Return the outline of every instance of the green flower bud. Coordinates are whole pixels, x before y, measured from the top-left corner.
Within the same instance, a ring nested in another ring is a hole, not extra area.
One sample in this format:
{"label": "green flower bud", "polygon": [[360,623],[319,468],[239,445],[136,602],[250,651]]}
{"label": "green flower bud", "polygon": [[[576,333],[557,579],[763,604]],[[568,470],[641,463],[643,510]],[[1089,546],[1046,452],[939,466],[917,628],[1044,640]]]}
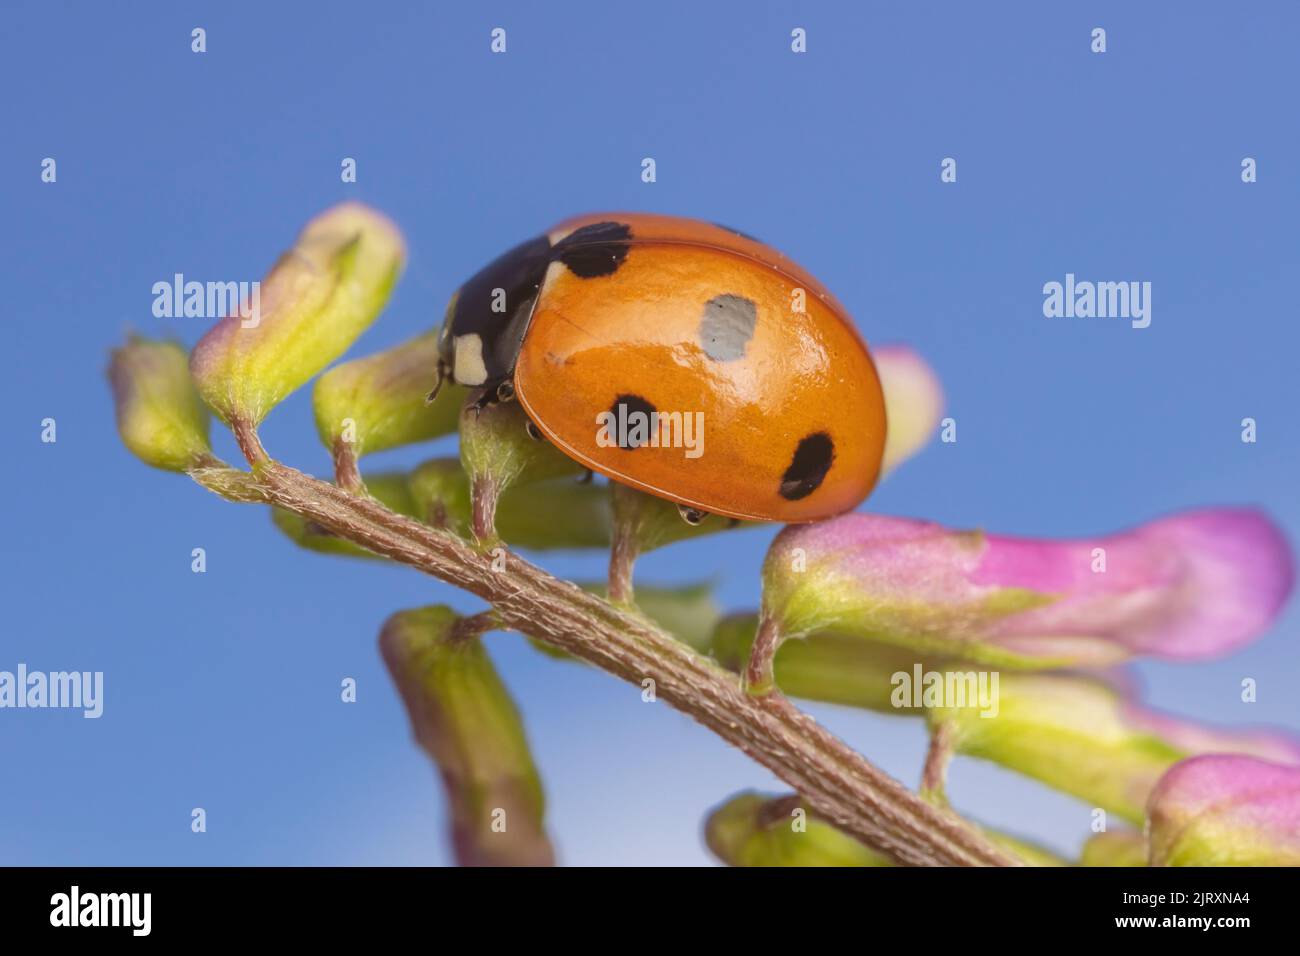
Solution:
{"label": "green flower bud", "polygon": [[[746,792],[732,798],[712,811],[705,824],[705,840],[711,851],[724,863],[738,867],[890,867],[895,865],[889,858],[868,848],[806,810],[796,794],[782,797]],[[1033,866],[1062,866],[1066,863],[1048,850],[1027,841],[980,827],[986,838]]]}
{"label": "green flower bud", "polygon": [[1294,764],[1300,762],[1300,742],[1288,733],[1264,729],[1221,730],[1151,711],[1126,699],[1120,691],[1099,679],[1079,674],[1002,673],[995,690],[992,709],[979,704],[931,706],[929,716],[933,724],[952,720],[955,752],[991,760],[1140,825],[1146,820],[1146,802],[1158,780],[1176,762],[1199,753],[1240,754]]}
{"label": "green flower bud", "polygon": [[779,797],[749,792],[737,795],[711,812],[705,824],[706,843],[715,856],[727,865],[739,867],[872,867],[893,865],[891,861],[809,813],[802,807],[798,797]]}
{"label": "green flower bud", "polygon": [[284,255],[262,282],[259,295],[248,315],[236,314],[224,318],[204,336],[192,353],[190,367],[201,396],[225,422],[256,425],[284,398],[340,356],[373,321],[385,303],[402,267],[406,252],[399,232],[386,218],[360,204],[348,202],[332,208],[309,223],[292,249]]}
{"label": "green flower bud", "polygon": [[457,458],[440,458],[427,461],[416,468],[409,476],[408,485],[416,510],[416,518],[435,527],[446,529],[463,536],[467,534],[471,515],[469,481]]}
{"label": "green flower bud", "polygon": [[1136,729],[1124,719],[1121,696],[1100,681],[1078,676],[1001,673],[995,716],[982,717],[986,710],[976,706],[932,708],[931,721],[952,720],[955,726],[954,741],[957,753],[990,759],[1141,825],[1146,798],[1159,776],[1183,754],[1164,740]]}
{"label": "green flower bud", "polygon": [[460,423],[461,441],[460,450],[463,467],[472,478],[489,477],[500,491],[517,482],[526,481],[531,482],[563,476],[578,477],[585,473],[585,468],[565,455],[549,442],[530,436],[527,416],[516,401],[485,406],[480,410],[466,409],[462,414]]}
{"label": "green flower bud", "polygon": [[1152,792],[1147,810],[1151,866],[1300,866],[1300,767],[1241,755],[1209,754],[1183,761],[1169,770]]}
{"label": "green flower bud", "polygon": [[611,483],[615,524],[622,522],[635,546],[636,555],[640,555],[676,542],[734,529],[757,526],[756,522],[744,522],[718,515],[709,514],[697,525],[689,524],[684,520],[676,503],[648,494],[618,483]]}
{"label": "green flower bud", "polygon": [[462,412],[460,424],[460,453],[462,463],[469,476],[471,495],[471,531],[476,539],[487,542],[497,538],[496,510],[503,492],[514,484],[567,476],[578,478],[587,470],[542,439],[534,438],[527,416],[516,402],[487,405],[483,409],[467,408]]}
{"label": "green flower bud", "polygon": [[[1080,674],[993,672],[978,664],[918,657],[911,651],[825,631],[808,638],[784,642],[775,656],[775,683],[785,695],[904,715],[926,715],[933,728],[950,721],[952,745],[956,753],[991,760],[1140,825],[1146,800],[1157,780],[1177,761],[1196,753],[1242,753],[1286,763],[1300,763],[1300,742],[1283,732],[1256,729],[1224,731],[1151,711],[1131,701],[1102,680]],[[704,648],[723,666],[740,674],[747,667],[757,627],[756,614],[729,615],[718,623]],[[986,699],[981,699],[981,675]]]}
{"label": "green flower bud", "polygon": [[[496,524],[502,539],[516,547],[540,550],[607,547],[609,542],[609,508],[605,489],[597,485],[580,483],[571,476],[510,485],[497,503]],[[469,479],[456,458],[443,458],[425,462],[410,475],[410,487],[417,518],[466,537],[472,528],[472,508]]]}
{"label": "green flower bud", "polygon": [[741,522],[717,515],[705,515],[695,525],[687,522],[677,504],[642,492],[617,482],[610,482],[612,517],[611,559],[607,592],[608,599],[627,608],[634,608],[632,579],[635,562],[641,554],[676,541],[739,527]]}
{"label": "green flower bud", "polygon": [[449,799],[452,842],[461,865],[552,865],[555,857],[544,827],[544,797],[540,777],[532,759],[520,715],[476,635],[458,632],[456,614],[446,607],[428,607],[396,613],[385,624],[380,638],[381,652],[406,706],[416,740],[438,766]]}
{"label": "green flower bud", "polygon": [[932,707],[930,721],[952,720],[954,727],[953,740],[957,753],[991,760],[1140,825],[1144,819],[1144,806],[1149,792],[1161,775],[1184,754],[1165,740],[1134,727],[1125,717],[1121,696],[1102,682],[1083,676],[1004,673],[1000,674],[995,713],[985,718],[988,709],[977,705]]}
{"label": "green flower bud", "polygon": [[1063,867],[1071,864],[1052,851],[1032,841],[977,825],[981,833],[993,843],[1030,866],[1043,867]]}
{"label": "green flower bud", "polygon": [[209,444],[209,416],[191,380],[185,350],[174,342],[154,341],[132,335],[127,344],[113,351],[108,372],[116,408],[117,424],[122,441],[130,451],[147,464],[166,470],[183,472],[200,465],[215,463]]}
{"label": "green flower bud", "polygon": [[[777,652],[775,660],[775,683],[787,696],[839,704],[895,714],[922,714],[923,710],[908,703],[901,707],[895,705],[893,675],[901,672],[910,675],[918,661],[916,653],[889,645],[866,642],[854,637],[827,632],[810,638],[785,642]],[[714,629],[707,648],[724,668],[741,673],[748,662],[758,623],[756,614],[744,613],[724,617]],[[935,665],[924,664],[927,670]]]}
{"label": "green flower bud", "polygon": [[1079,863],[1086,867],[1142,867],[1147,865],[1147,853],[1146,842],[1142,834],[1131,830],[1121,829],[1094,834],[1084,845]]}
{"label": "green flower bud", "polygon": [[435,382],[438,357],[438,332],[434,330],[379,353],[340,364],[324,373],[313,389],[313,404],[317,428],[324,444],[333,451],[341,443],[349,445],[356,460],[366,454],[436,438],[455,431],[466,390],[447,381],[433,403],[426,405],[425,398]]}

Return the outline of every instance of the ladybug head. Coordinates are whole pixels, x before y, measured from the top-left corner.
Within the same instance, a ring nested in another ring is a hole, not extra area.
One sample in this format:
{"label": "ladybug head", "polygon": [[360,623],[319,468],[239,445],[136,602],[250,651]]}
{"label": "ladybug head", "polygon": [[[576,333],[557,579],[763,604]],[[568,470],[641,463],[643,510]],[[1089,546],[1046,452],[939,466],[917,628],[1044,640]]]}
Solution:
{"label": "ladybug head", "polygon": [[449,302],[439,337],[439,373],[458,384],[491,391],[512,378],[516,361],[550,258],[550,244],[544,236],[515,247],[489,264],[460,287]]}

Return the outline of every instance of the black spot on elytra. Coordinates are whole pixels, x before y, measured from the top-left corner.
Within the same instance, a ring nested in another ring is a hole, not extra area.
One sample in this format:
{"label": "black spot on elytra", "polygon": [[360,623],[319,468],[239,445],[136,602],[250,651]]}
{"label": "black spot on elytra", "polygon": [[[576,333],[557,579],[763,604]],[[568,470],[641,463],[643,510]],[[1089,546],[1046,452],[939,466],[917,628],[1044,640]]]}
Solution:
{"label": "black spot on elytra", "polygon": [[[615,436],[618,447],[628,450],[637,448],[650,441],[653,433],[653,416],[657,410],[653,405],[643,398],[634,394],[623,394],[616,398],[610,410],[613,418],[608,430]],[[633,417],[635,413],[641,413],[644,417],[642,426],[637,424],[637,420]]]}
{"label": "black spot on elytra", "polygon": [[833,443],[826,433],[816,433],[806,437],[800,441],[789,467],[784,474],[779,491],[783,498],[793,501],[805,498],[820,486],[831,466],[834,453]]}
{"label": "black spot on elytra", "polygon": [[626,257],[632,228],[626,224],[609,221],[586,225],[576,230],[555,245],[552,254],[572,272],[582,278],[594,278],[615,273]]}
{"label": "black spot on elytra", "polygon": [[707,302],[698,329],[698,338],[706,354],[716,361],[727,361],[741,358],[754,332],[757,316],[755,303],[747,298],[730,294],[723,294],[714,297]]}

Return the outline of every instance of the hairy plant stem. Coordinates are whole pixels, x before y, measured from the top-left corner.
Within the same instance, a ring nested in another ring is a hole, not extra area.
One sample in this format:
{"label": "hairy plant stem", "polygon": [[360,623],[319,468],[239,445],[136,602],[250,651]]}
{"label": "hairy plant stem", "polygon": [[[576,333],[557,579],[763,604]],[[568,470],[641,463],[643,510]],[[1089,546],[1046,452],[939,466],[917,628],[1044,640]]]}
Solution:
{"label": "hairy plant stem", "polygon": [[630,606],[634,600],[633,572],[638,550],[634,534],[626,525],[615,523],[609,563],[607,590],[608,599],[616,604]]}
{"label": "hairy plant stem", "polygon": [[639,554],[638,531],[641,519],[642,493],[615,482],[610,482],[609,490],[612,519],[612,532],[607,581],[607,599],[617,605],[630,606],[634,603],[634,567]]}
{"label": "hairy plant stem", "polygon": [[742,681],[746,692],[752,695],[760,696],[776,692],[776,686],[774,676],[774,663],[776,654],[782,642],[782,637],[778,621],[765,611],[761,613],[749,660],[742,674]]}
{"label": "hairy plant stem", "polygon": [[354,444],[346,441],[339,437],[333,444],[332,453],[335,475],[335,482],[341,487],[355,494],[366,494],[365,486],[360,474],[358,462]]}
{"label": "hairy plant stem", "polygon": [[942,805],[946,804],[946,785],[947,769],[954,753],[956,726],[952,720],[942,720],[932,728],[928,749],[923,769],[920,791],[921,796],[935,803]]}
{"label": "hairy plant stem", "polygon": [[759,698],[745,693],[736,677],[656,627],[507,552],[505,562],[495,561],[487,549],[389,510],[372,498],[357,496],[269,459],[259,459],[245,482],[214,474],[227,469],[204,469],[193,477],[210,489],[238,488],[240,500],[263,500],[293,512],[377,554],[408,565],[480,597],[493,606],[500,626],[533,636],[638,686],[647,677],[654,679],[658,698],[687,714],[766,767],[802,795],[815,812],[870,847],[905,865],[1015,865],[1014,861],[952,812],[929,804],[863,758],[776,692]]}
{"label": "hairy plant stem", "polygon": [[231,422],[230,426],[240,450],[248,461],[254,468],[268,461],[269,457],[262,444],[257,431],[256,425],[244,419],[236,419]]}
{"label": "hairy plant stem", "polygon": [[451,631],[451,638],[456,641],[465,641],[477,639],[500,626],[499,615],[492,609],[466,617],[462,617],[457,620]]}
{"label": "hairy plant stem", "polygon": [[480,543],[496,540],[495,517],[501,490],[497,480],[488,474],[478,474],[471,477],[471,529],[474,536]]}

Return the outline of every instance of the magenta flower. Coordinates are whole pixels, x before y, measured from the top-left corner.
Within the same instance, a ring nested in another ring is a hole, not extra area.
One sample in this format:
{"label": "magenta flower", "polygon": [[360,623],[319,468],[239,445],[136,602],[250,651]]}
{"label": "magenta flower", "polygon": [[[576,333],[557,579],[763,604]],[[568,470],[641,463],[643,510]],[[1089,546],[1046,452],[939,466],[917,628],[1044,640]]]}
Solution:
{"label": "magenta flower", "polygon": [[1300,768],[1244,756],[1206,755],[1181,762],[1166,773],[1152,793],[1148,806],[1148,828],[1151,866],[1244,866],[1251,865],[1300,866]]}
{"label": "magenta flower", "polygon": [[1276,526],[1257,510],[1224,508],[1186,512],[1106,537],[1053,541],[988,535],[978,531],[954,531],[930,522],[854,513],[824,523],[786,528],[775,540],[764,567],[764,612],[784,638],[831,630],[916,650],[1015,667],[1101,666],[1143,655],[1172,659],[1195,659],[1223,654],[1253,639],[1272,623],[1292,588],[1293,568],[1287,543]]}

